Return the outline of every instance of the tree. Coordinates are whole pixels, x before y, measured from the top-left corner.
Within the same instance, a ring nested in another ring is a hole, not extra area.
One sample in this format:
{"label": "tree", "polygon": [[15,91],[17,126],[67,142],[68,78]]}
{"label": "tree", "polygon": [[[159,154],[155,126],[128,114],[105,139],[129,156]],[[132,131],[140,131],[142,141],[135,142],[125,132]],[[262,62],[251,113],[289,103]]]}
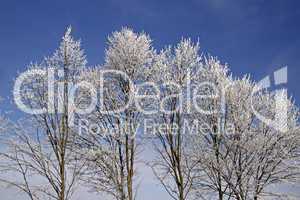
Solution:
{"label": "tree", "polygon": [[[267,91],[263,91],[253,94],[253,92],[258,85],[250,81],[247,76],[242,79],[232,80],[226,90],[225,99],[223,112],[219,113],[221,124],[218,134],[213,134],[216,139],[218,136],[218,146],[206,144],[215,144],[208,139],[207,134],[201,135],[197,135],[194,139],[197,143],[193,155],[201,161],[198,169],[202,173],[204,172],[206,178],[198,182],[199,189],[199,193],[206,188],[212,191],[219,191],[219,199],[225,199],[223,198],[244,200],[249,198],[256,199],[262,198],[266,196],[287,198],[289,194],[279,194],[268,190],[270,186],[282,183],[293,182],[299,179],[299,170],[296,164],[299,159],[298,112],[296,107],[285,96],[283,91],[280,103],[275,95]],[[257,112],[264,115],[269,119],[274,119],[277,112],[284,114],[285,110],[278,110],[278,108],[287,108],[287,131],[283,132],[258,119],[251,106],[253,106]],[[234,128],[233,133],[228,134],[224,128],[230,123]],[[217,179],[222,184],[215,184]],[[224,188],[223,193],[218,189]]]}
{"label": "tree", "polygon": [[222,172],[224,167],[223,160],[226,160],[227,155],[224,151],[223,138],[225,128],[226,120],[222,115],[224,108],[223,106],[224,102],[224,92],[231,82],[231,77],[228,73],[228,69],[227,65],[224,65],[216,58],[210,56],[208,57],[204,57],[202,68],[197,75],[197,78],[194,84],[197,85],[202,85],[194,95],[195,103],[191,117],[196,120],[199,126],[197,128],[194,132],[194,134],[190,134],[189,145],[190,160],[191,159],[198,163],[194,170],[196,174],[197,174],[193,184],[193,188],[195,192],[196,197],[201,199],[214,198],[222,199],[226,196],[230,195],[228,185],[222,178]]}
{"label": "tree", "polygon": [[[5,134],[8,128],[9,120],[4,117],[6,116],[3,116],[3,114],[0,109],[0,135]],[[0,96],[0,101],[1,103],[2,99]]]}
{"label": "tree", "polygon": [[157,153],[157,159],[151,163],[154,174],[171,197],[176,200],[183,200],[188,199],[191,191],[194,179],[193,170],[195,163],[190,160],[186,150],[186,146],[187,144],[184,124],[189,118],[188,112],[185,106],[189,106],[185,98],[189,84],[188,82],[194,81],[195,77],[190,74],[199,71],[201,66],[200,64],[201,58],[198,53],[199,49],[199,44],[193,44],[190,39],[184,39],[173,49],[170,47],[164,50],[157,56],[156,71],[157,81],[160,86],[162,91],[160,108],[158,114],[154,115],[155,122],[163,126],[163,130],[156,130],[155,133],[156,137],[154,141],[155,149]]}
{"label": "tree", "polygon": [[[143,114],[135,105],[130,103],[130,98],[135,95],[135,89],[134,85],[148,80],[150,70],[154,52],[151,45],[151,39],[144,33],[138,34],[127,28],[123,28],[120,32],[114,32],[108,39],[108,49],[106,50],[105,65],[101,68],[97,68],[88,71],[83,75],[83,79],[90,81],[99,88],[103,88],[102,101],[96,106],[96,110],[87,117],[89,124],[95,124],[99,127],[102,127],[101,131],[85,134],[79,138],[78,144],[80,148],[85,150],[85,159],[88,164],[83,177],[87,184],[97,192],[104,192],[109,195],[113,196],[116,200],[131,200],[136,199],[134,178],[136,177],[136,165],[141,137],[137,135],[138,127],[143,118]],[[106,72],[103,82],[99,81],[100,74]]]}
{"label": "tree", "polygon": [[[71,84],[75,82],[78,74],[86,66],[86,61],[84,53],[80,46],[80,42],[73,39],[71,35],[71,28],[68,28],[61,42],[59,47],[51,57],[47,58],[40,64],[33,64],[27,69],[31,71],[22,83],[19,94],[15,93],[15,99],[23,102],[31,109],[44,108],[44,112],[37,112],[30,115],[26,121],[15,126],[13,137],[4,141],[9,150],[1,153],[3,163],[1,168],[7,173],[21,175],[22,179],[18,180],[9,179],[2,179],[1,181],[26,193],[31,200],[44,199],[66,200],[70,199],[76,184],[82,167],[74,158],[72,152],[73,144],[73,132],[68,121],[71,116],[69,98],[69,92],[71,88]],[[37,71],[45,73],[36,74]]]}
{"label": "tree", "polygon": [[[223,64],[215,57],[199,55],[199,43],[194,43],[189,39],[183,39],[174,47],[167,47],[158,53],[153,49],[150,37],[144,33],[134,33],[131,29],[125,28],[118,32],[114,32],[108,39],[104,65],[87,69],[85,56],[79,41],[75,41],[71,35],[71,28],[68,28],[58,48],[51,57],[46,58],[39,64],[30,64],[24,80],[17,78],[14,92],[16,103],[26,112],[31,114],[24,120],[12,124],[0,116],[0,132],[11,133],[0,138],[4,147],[0,154],[0,182],[24,192],[30,200],[50,199],[59,200],[70,200],[78,182],[83,181],[92,191],[107,195],[117,200],[136,200],[138,186],[137,179],[137,165],[140,160],[139,153],[145,138],[140,134],[143,127],[146,135],[154,133],[153,143],[157,154],[155,159],[150,164],[156,177],[173,200],[204,199],[218,199],[255,200],[267,197],[285,199],[292,196],[269,190],[272,185],[297,183],[299,179],[299,112],[297,106],[288,98],[285,90],[273,93],[265,89],[259,91],[259,83],[252,82],[249,76],[238,79],[231,77],[228,66]],[[143,126],[148,118],[154,122],[152,132]],[[94,101],[96,94],[100,101]],[[101,92],[98,96],[96,88]],[[279,123],[274,123],[275,118]]]}

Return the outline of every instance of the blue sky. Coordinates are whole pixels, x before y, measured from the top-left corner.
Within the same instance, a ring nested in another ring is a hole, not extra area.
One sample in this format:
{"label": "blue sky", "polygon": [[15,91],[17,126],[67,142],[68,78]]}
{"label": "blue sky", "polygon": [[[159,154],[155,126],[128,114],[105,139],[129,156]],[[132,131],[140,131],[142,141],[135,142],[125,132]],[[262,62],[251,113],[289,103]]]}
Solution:
{"label": "blue sky", "polygon": [[[183,37],[190,37],[196,41],[198,37],[203,51],[219,57],[222,61],[228,63],[233,73],[239,76],[249,72],[255,80],[259,80],[282,66],[288,65],[289,69],[289,80],[288,89],[295,99],[300,99],[300,92],[298,88],[297,79],[300,74],[300,22],[300,2],[296,0],[253,0],[249,1],[233,0],[155,0],[148,1],[138,0],[90,0],[86,1],[72,0],[53,0],[49,1],[35,0],[18,1],[14,0],[0,0],[0,96],[6,98],[10,97],[14,78],[18,72],[24,71],[25,66],[32,61],[39,61],[43,56],[51,54],[58,44],[66,26],[73,25],[74,33],[77,38],[81,38],[90,65],[102,63],[107,36],[113,31],[118,30],[123,26],[131,27],[136,31],[144,31],[150,34],[157,49],[166,45],[176,43]],[[6,102],[0,109],[14,108]]]}
{"label": "blue sky", "polygon": [[154,46],[159,49],[168,44],[174,44],[184,37],[191,37],[195,42],[199,39],[202,51],[209,53],[228,63],[233,74],[237,76],[247,73],[251,74],[254,80],[259,80],[282,66],[288,66],[289,73],[287,89],[294,97],[298,105],[300,101],[300,92],[298,80],[300,73],[300,1],[294,0],[250,0],[246,1],[236,0],[153,0],[149,1],[139,0],[22,0],[0,0],[0,95],[6,99],[0,106],[0,110],[14,110],[15,106],[10,103],[13,80],[19,72],[24,71],[26,65],[33,61],[40,61],[43,56],[51,54],[58,45],[62,35],[68,25],[72,25],[76,39],[80,37],[90,65],[102,64],[107,37],[112,31],[120,30],[122,26],[132,27],[136,31],[144,31],[150,34],[154,42]]}

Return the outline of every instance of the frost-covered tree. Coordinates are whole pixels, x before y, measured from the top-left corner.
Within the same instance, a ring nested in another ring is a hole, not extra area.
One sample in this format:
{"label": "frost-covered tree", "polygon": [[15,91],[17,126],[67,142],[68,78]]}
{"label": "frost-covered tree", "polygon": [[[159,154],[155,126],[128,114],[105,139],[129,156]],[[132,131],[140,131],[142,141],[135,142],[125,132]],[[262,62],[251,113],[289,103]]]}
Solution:
{"label": "frost-covered tree", "polygon": [[154,115],[154,120],[156,124],[163,124],[164,126],[163,130],[156,130],[154,144],[157,155],[156,159],[151,164],[154,173],[163,187],[174,200],[182,200],[189,199],[194,177],[193,174],[193,168],[195,165],[189,157],[186,151],[187,144],[184,125],[186,121],[189,119],[187,107],[190,106],[185,97],[186,97],[188,88],[191,81],[195,81],[195,76],[190,74],[194,74],[201,69],[199,50],[199,43],[193,44],[190,39],[183,39],[175,48],[169,47],[164,50],[158,55],[157,55],[155,67],[157,84],[161,86],[161,101],[158,114]]}
{"label": "frost-covered tree", "polygon": [[[195,184],[199,191],[199,196],[206,198],[205,191],[211,192],[212,196],[218,195],[217,199],[259,199],[267,196],[276,197],[288,198],[289,194],[280,194],[269,187],[283,183],[292,183],[299,179],[299,169],[296,164],[299,160],[298,111],[291,101],[284,98],[279,103],[274,94],[267,91],[252,93],[258,85],[250,81],[248,77],[244,77],[243,79],[231,80],[226,88],[225,99],[223,103],[223,107],[218,114],[219,121],[218,132],[214,134],[211,128],[204,134],[199,134],[193,138],[194,143],[194,153],[195,159],[200,160],[198,170],[201,178]],[[256,111],[270,119],[274,119],[276,112],[284,112],[284,110],[278,110],[278,103],[286,105],[288,114],[287,123],[287,131],[282,132],[257,118],[253,111],[252,105]],[[233,129],[231,132],[226,132],[225,128],[230,124]],[[214,123],[209,120],[205,119],[210,127],[214,127]]]}
{"label": "frost-covered tree", "polygon": [[[6,131],[8,126],[8,120],[4,117],[2,112],[1,111],[0,109],[0,135],[5,134]],[[0,96],[0,102],[4,101],[3,100]]]}
{"label": "frost-covered tree", "polygon": [[[259,85],[246,76],[240,79],[233,78],[229,71],[228,66],[223,64],[215,57],[199,55],[199,44],[183,38],[175,47],[170,46],[158,53],[153,49],[150,37],[144,33],[136,33],[127,28],[113,33],[108,39],[104,65],[87,69],[85,56],[79,41],[75,41],[71,35],[71,28],[68,28],[58,48],[52,56],[46,58],[39,64],[32,63],[28,68],[29,72],[20,84],[17,79],[14,93],[16,102],[26,112],[31,112],[26,119],[13,124],[0,117],[0,132],[10,132],[9,137],[1,137],[2,148],[0,155],[0,182],[24,192],[30,200],[52,199],[57,200],[70,200],[78,181],[82,181],[94,192],[107,195],[117,200],[136,200],[138,184],[136,180],[137,174],[137,164],[140,159],[138,154],[142,149],[142,126],[147,118],[154,122],[154,137],[152,141],[157,154],[155,159],[150,163],[154,173],[161,185],[174,200],[203,199],[234,199],[239,200],[271,198],[287,199],[292,196],[274,191],[271,187],[283,184],[291,184],[299,182],[299,114],[298,109],[291,100],[286,98],[286,91],[274,94],[267,90],[256,91]],[[282,127],[267,122],[279,117],[280,122],[286,121],[286,126]],[[87,89],[73,90],[78,83],[86,83]],[[78,112],[94,104],[95,108],[88,113]],[[96,88],[100,90],[97,101],[93,102],[93,96]],[[258,114],[264,116],[267,121],[262,121]],[[77,125],[79,129],[70,128]],[[285,121],[285,110],[288,116]]]}
{"label": "frost-covered tree", "polygon": [[197,175],[193,183],[194,194],[199,198],[205,199],[210,198],[214,198],[223,199],[228,192],[228,185],[222,178],[221,172],[223,168],[222,162],[223,158],[222,151],[222,131],[225,127],[220,124],[225,124],[224,117],[223,115],[222,117],[224,97],[224,90],[231,81],[231,77],[228,73],[228,69],[227,65],[224,65],[216,58],[210,56],[204,57],[201,70],[197,73],[197,77],[194,84],[197,86],[202,85],[193,96],[194,102],[193,106],[193,111],[190,116],[191,118],[195,119],[198,124],[198,129],[194,130],[193,134],[189,135],[189,148],[194,149],[190,152],[190,157],[197,165],[194,170]]}
{"label": "frost-covered tree", "polygon": [[[244,127],[238,126],[237,133],[238,136],[232,147],[236,147],[234,151],[238,153],[239,157],[230,156],[236,158],[242,162],[234,162],[233,168],[239,176],[235,178],[237,189],[234,191],[239,193],[238,199],[245,199],[249,198],[258,199],[268,197],[285,199],[292,198],[292,195],[287,192],[283,194],[276,190],[275,185],[292,184],[297,183],[300,177],[298,164],[299,162],[299,123],[299,114],[298,109],[290,100],[286,98],[286,91],[282,91],[281,95],[281,99],[276,98],[275,94],[266,91],[253,96],[252,103],[257,110],[269,119],[275,119],[276,113],[282,113],[282,119],[285,112],[287,113],[286,124],[286,130],[282,131],[259,120],[255,116],[249,117],[248,123],[243,124]],[[241,115],[236,115],[235,121],[241,121]],[[281,110],[277,105],[281,104],[281,108],[287,108]],[[249,111],[244,108],[244,113]]]}
{"label": "frost-covered tree", "polygon": [[[134,85],[148,80],[150,73],[154,52],[151,45],[151,39],[144,33],[138,34],[127,28],[123,28],[121,31],[113,33],[108,39],[108,47],[106,51],[105,66],[86,71],[82,76],[85,80],[89,79],[95,86],[104,88],[102,96],[102,101],[97,106],[95,111],[88,116],[88,120],[90,124],[96,124],[106,130],[106,134],[101,131],[100,132],[86,135],[80,138],[79,145],[87,152],[85,158],[88,164],[85,171],[83,178],[92,189],[97,192],[104,192],[117,200],[132,200],[136,198],[136,189],[137,183],[134,182],[136,175],[136,164],[138,159],[137,155],[140,150],[140,141],[141,137],[137,135],[138,127],[142,119],[143,114],[134,104],[130,103],[130,98],[135,95],[135,89]],[[99,82],[99,75],[105,71],[103,82]]]}
{"label": "frost-covered tree", "polygon": [[40,64],[31,64],[28,69],[30,72],[22,82],[19,92],[14,94],[17,101],[21,101],[26,105],[28,109],[44,109],[41,111],[34,112],[27,116],[27,120],[16,125],[14,129],[14,135],[5,141],[8,151],[2,153],[2,168],[5,172],[13,174],[20,175],[20,179],[2,179],[8,186],[12,186],[26,193],[31,200],[46,199],[66,200],[70,199],[76,185],[81,167],[72,154],[73,133],[70,127],[69,120],[71,114],[69,111],[69,92],[72,83],[76,82],[76,77],[86,64],[86,60],[83,50],[81,50],[79,41],[75,41],[71,35],[71,28],[68,28],[62,39],[59,47],[52,56],[47,58]]}

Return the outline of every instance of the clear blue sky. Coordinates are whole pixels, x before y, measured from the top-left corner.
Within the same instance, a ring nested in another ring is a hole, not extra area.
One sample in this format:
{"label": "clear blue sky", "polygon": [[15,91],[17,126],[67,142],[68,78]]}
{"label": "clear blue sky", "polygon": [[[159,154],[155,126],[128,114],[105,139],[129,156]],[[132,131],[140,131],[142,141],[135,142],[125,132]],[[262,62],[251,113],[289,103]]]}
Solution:
{"label": "clear blue sky", "polygon": [[[289,81],[288,88],[290,92],[296,99],[300,99],[300,89],[298,89],[298,77],[300,73],[300,2],[296,0],[251,0],[246,1],[234,0],[155,0],[148,1],[138,0],[56,0],[28,0],[24,1],[10,0],[1,0],[0,7],[0,96],[9,98],[13,84],[13,79],[18,71],[22,72],[27,64],[33,61],[39,61],[42,57],[51,53],[57,46],[66,26],[73,25],[74,33],[77,38],[81,38],[88,57],[89,64],[93,65],[103,62],[103,56],[106,43],[106,38],[112,31],[119,30],[123,26],[131,27],[137,31],[144,31],[150,34],[157,49],[169,44],[177,43],[182,37],[190,37],[195,40],[199,38],[202,50],[218,57],[229,64],[233,73],[239,75],[249,72],[257,81],[261,78],[282,66],[288,65],[289,69]],[[7,106],[7,102],[0,109]]]}
{"label": "clear blue sky", "polygon": [[[287,86],[299,105],[300,99],[299,79],[300,70],[300,0],[250,0],[246,1],[234,0],[130,0],[19,0],[0,0],[0,97],[11,98],[14,77],[20,72],[24,71],[26,65],[32,61],[40,61],[43,56],[51,54],[58,44],[63,33],[68,25],[72,25],[76,38],[81,38],[90,65],[102,64],[107,37],[112,31],[120,30],[122,26],[132,27],[136,31],[144,31],[150,34],[156,48],[161,48],[165,45],[177,43],[182,37],[190,37],[196,41],[198,37],[203,51],[219,57],[222,61],[228,63],[233,73],[238,76],[247,73],[251,74],[255,80],[259,80],[282,66],[288,65],[289,75],[289,82]],[[7,100],[0,105],[0,110],[13,110],[14,106]]]}

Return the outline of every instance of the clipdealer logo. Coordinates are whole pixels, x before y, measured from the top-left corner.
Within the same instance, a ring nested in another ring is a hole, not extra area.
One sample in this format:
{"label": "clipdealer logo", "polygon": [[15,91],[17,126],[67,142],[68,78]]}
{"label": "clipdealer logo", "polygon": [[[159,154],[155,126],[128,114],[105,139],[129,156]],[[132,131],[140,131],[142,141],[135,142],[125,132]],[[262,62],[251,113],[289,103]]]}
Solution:
{"label": "clipdealer logo", "polygon": [[[19,109],[28,114],[37,115],[46,113],[53,114],[55,111],[55,105],[57,105],[57,113],[63,113],[65,108],[64,103],[64,99],[65,81],[59,81],[56,79],[64,80],[64,71],[61,69],[47,68],[49,69],[31,69],[19,75],[15,82],[13,94],[15,102]],[[69,120],[70,127],[74,124],[74,113],[82,115],[91,113],[100,101],[100,108],[104,107],[102,99],[98,100],[98,91],[100,91],[99,97],[102,98],[104,95],[104,75],[111,74],[121,76],[128,81],[130,89],[129,98],[125,105],[115,110],[100,110],[106,114],[113,114],[121,112],[125,110],[134,102],[141,113],[148,114],[150,113],[139,106],[139,101],[144,98],[155,99],[159,99],[160,95],[159,86],[154,82],[147,82],[135,86],[126,73],[116,70],[103,70],[100,74],[98,82],[101,88],[97,88],[91,83],[87,81],[81,81],[76,83],[68,82],[68,93],[67,91],[68,102],[67,111],[70,115]],[[253,88],[251,96],[251,107],[253,112],[258,119],[278,131],[286,132],[288,128],[288,112],[287,89],[283,88],[275,91],[275,115],[274,119],[270,119],[258,111],[256,109],[253,101],[256,94],[271,87],[271,76],[266,76]],[[226,87],[219,91],[214,83],[205,82],[197,85],[197,87],[191,92],[190,79],[191,76],[188,72],[187,86],[189,93],[193,93],[193,95],[189,94],[193,101],[188,100],[188,110],[191,111],[191,103],[197,112],[207,115],[217,112],[216,110],[204,110],[197,105],[197,98],[216,98],[220,97],[221,103],[221,112],[225,112],[226,106]],[[47,105],[41,108],[33,108],[27,105],[23,101],[22,86],[26,83],[31,81],[32,77],[40,77],[47,82],[47,96]],[[89,90],[90,102],[83,108],[78,107],[75,102],[76,96],[76,92],[83,88]],[[287,83],[288,76],[287,67],[284,67],[274,72],[274,83],[277,87]],[[147,95],[139,94],[139,89],[146,86],[150,86],[155,92],[155,94]],[[198,89],[208,87],[213,90],[214,95],[198,95]],[[181,99],[183,94],[172,94],[159,101],[163,102],[172,97],[178,97]],[[171,86],[180,89],[180,86],[172,82],[166,82],[164,86]],[[160,105],[160,111],[167,113],[171,112],[166,110]],[[180,111],[182,109],[180,104]]]}
{"label": "clipdealer logo", "polygon": [[[251,102],[251,106],[254,113],[257,118],[269,126],[273,128],[278,131],[285,132],[287,132],[288,128],[288,103],[287,99],[288,99],[287,89],[286,88],[282,88],[274,91],[275,105],[275,112],[274,119],[267,118],[257,111],[255,107],[254,108],[254,103]],[[288,83],[288,69],[287,67],[283,67],[273,73],[274,77],[274,84],[276,87],[281,86]],[[252,96],[251,101],[253,101],[253,96],[257,93],[271,87],[271,80],[272,80],[270,76],[266,76],[255,86],[252,92]]]}

